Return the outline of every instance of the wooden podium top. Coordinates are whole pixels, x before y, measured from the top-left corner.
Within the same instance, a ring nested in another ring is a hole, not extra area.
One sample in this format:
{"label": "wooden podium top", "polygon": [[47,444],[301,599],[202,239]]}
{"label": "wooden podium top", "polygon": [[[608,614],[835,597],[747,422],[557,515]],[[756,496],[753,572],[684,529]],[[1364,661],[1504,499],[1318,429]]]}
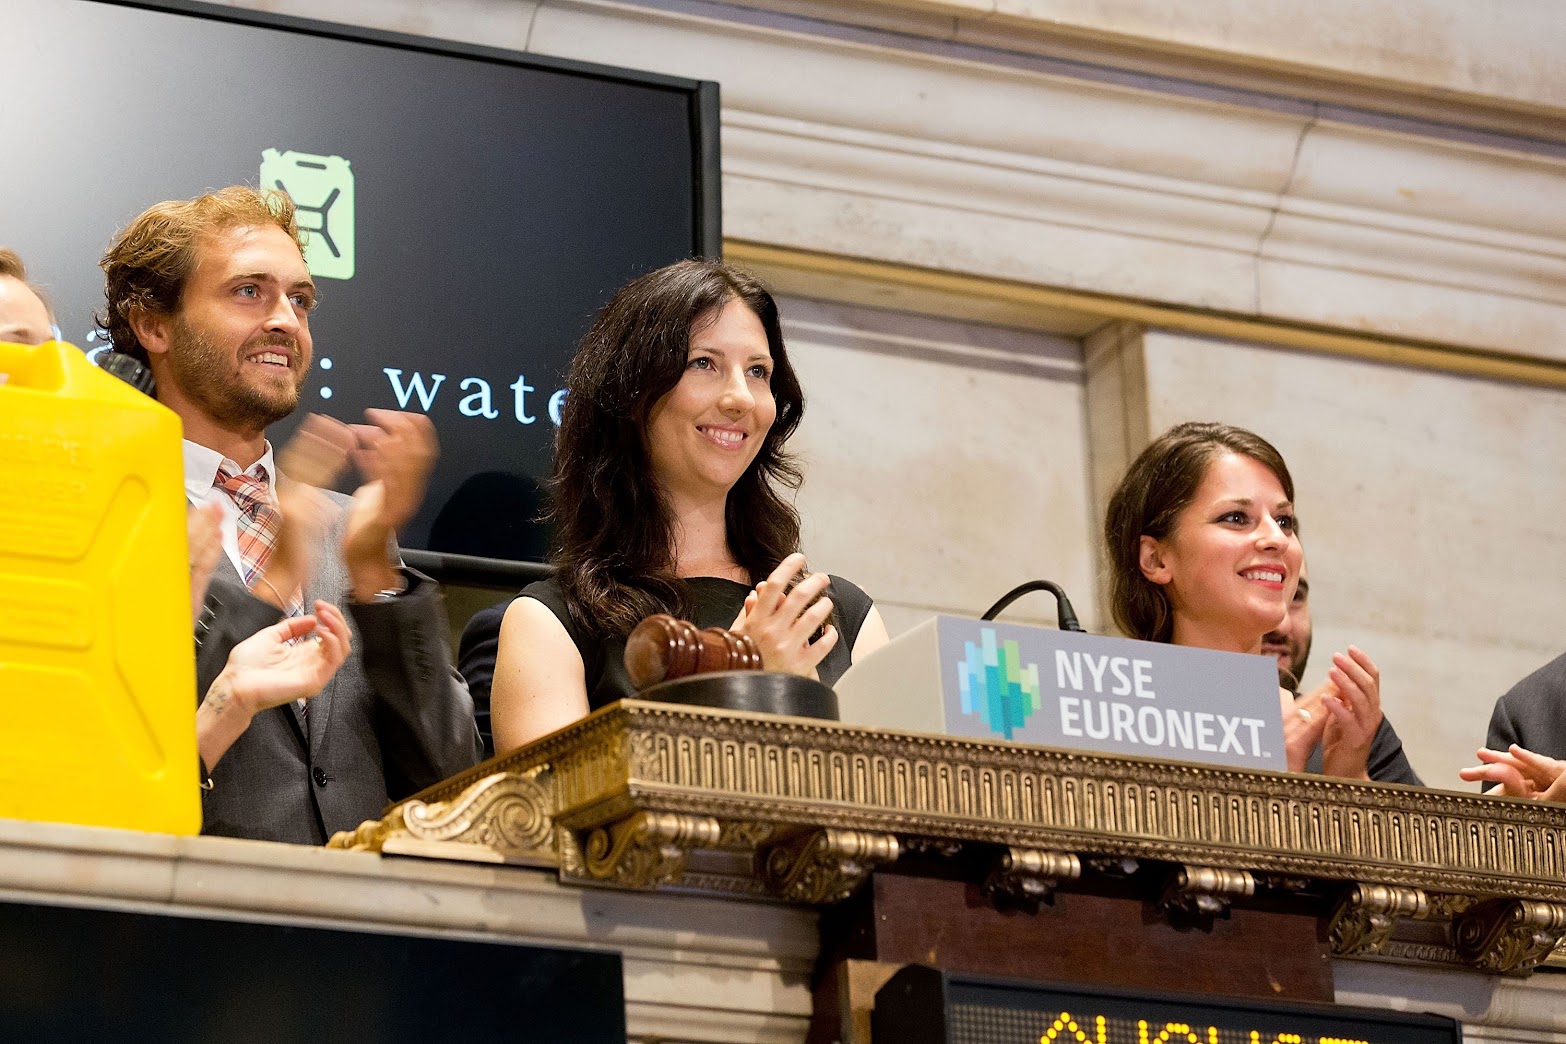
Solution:
{"label": "wooden podium top", "polygon": [[634,888],[675,888],[826,905],[847,898],[877,867],[945,864],[945,875],[982,875],[986,892],[1000,902],[1039,903],[1057,889],[1089,888],[1096,879],[1135,880],[1165,916],[1201,919],[1225,915],[1231,903],[1316,909],[1329,923],[1334,954],[1464,966],[1511,974],[1525,973],[1545,958],[1566,931],[1566,807],[1388,784],[1172,763],[647,702],[624,700],[509,755],[493,759],[390,809],[383,819],[332,839],[332,846],[425,856],[557,867],[563,881]]}

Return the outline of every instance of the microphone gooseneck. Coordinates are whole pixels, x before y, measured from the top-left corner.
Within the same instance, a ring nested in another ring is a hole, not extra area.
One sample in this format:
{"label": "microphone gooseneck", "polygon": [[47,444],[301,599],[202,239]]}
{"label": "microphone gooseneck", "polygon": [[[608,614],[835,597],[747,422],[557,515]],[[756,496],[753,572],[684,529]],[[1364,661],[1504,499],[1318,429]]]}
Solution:
{"label": "microphone gooseneck", "polygon": [[1083,632],[1069,599],[1061,586],[1049,580],[1034,580],[1021,584],[1004,595],[982,615],[981,620],[988,621],[995,619],[998,614],[1024,595],[1040,590],[1050,592],[1056,599],[1059,628],[1064,631]]}

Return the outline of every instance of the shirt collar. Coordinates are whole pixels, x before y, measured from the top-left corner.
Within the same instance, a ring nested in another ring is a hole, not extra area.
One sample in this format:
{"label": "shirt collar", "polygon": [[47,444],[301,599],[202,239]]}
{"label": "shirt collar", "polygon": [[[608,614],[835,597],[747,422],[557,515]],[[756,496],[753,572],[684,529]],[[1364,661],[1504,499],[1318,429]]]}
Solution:
{"label": "shirt collar", "polygon": [[[226,461],[220,452],[185,439],[183,443],[183,454],[185,489],[190,500],[197,502],[204,501],[215,485],[217,474]],[[263,468],[268,479],[268,491],[275,501],[274,483],[277,475],[273,449],[268,439],[264,444],[264,455],[246,473],[258,475]],[[228,461],[230,467],[237,467],[236,462]]]}

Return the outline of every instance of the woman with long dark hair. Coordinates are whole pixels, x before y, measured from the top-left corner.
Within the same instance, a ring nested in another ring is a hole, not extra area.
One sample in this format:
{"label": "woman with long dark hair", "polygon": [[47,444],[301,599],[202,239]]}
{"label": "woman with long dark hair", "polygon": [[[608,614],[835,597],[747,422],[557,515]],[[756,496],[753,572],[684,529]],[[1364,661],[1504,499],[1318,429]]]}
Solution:
{"label": "woman with long dark hair", "polygon": [[785,493],[799,487],[802,474],[784,447],[803,415],[804,397],[787,355],[775,301],[757,281],[718,262],[691,260],[644,275],[617,291],[581,344],[570,368],[550,494],[557,576],[528,587],[507,609],[501,629],[491,708],[496,751],[504,753],[632,692],[623,665],[624,641],[637,622],[664,611],[706,626],[736,626],[756,640],[767,668],[835,681],[852,661],[887,641],[886,629],[866,594],[845,580],[818,573],[802,577],[799,517]]}
{"label": "woman with long dark hair", "polygon": [[[1241,653],[1259,654],[1264,636],[1284,620],[1304,563],[1294,512],[1294,486],[1284,459],[1266,439],[1238,427],[1212,423],[1187,423],[1175,426],[1147,446],[1129,468],[1110,501],[1104,531],[1110,567],[1111,606],[1116,623],[1129,637]],[[1402,768],[1407,768],[1400,745],[1380,712],[1379,670],[1367,654],[1352,646],[1334,656],[1326,685],[1303,697],[1279,687],[1290,770],[1302,771],[1319,744],[1325,774],[1367,779],[1372,758],[1380,766],[1388,743]]]}

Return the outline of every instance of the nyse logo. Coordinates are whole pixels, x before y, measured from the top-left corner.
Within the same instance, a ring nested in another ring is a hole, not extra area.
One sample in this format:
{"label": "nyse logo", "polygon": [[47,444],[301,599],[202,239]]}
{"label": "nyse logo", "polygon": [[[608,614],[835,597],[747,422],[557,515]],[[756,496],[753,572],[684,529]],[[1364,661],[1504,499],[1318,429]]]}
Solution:
{"label": "nyse logo", "polygon": [[1041,706],[1038,664],[1031,663],[1023,668],[1018,643],[1013,640],[999,642],[994,628],[982,628],[979,643],[964,642],[964,656],[958,665],[958,681],[962,713],[980,717],[991,731],[1009,740]]}

